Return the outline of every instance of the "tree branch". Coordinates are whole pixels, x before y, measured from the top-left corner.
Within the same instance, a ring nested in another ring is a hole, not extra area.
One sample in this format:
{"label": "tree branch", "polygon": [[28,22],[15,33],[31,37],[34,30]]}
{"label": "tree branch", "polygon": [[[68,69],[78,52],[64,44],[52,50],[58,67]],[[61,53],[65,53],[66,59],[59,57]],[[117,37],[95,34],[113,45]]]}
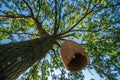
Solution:
{"label": "tree branch", "polygon": [[[87,15],[90,14],[92,11],[89,11],[89,8],[91,3],[91,0],[90,0],[88,7],[84,16],[80,20],[78,20],[78,22],[72,26],[69,30],[63,33],[62,33],[60,35],[63,35],[71,31],[73,28],[75,28]],[[89,12],[88,12],[89,11]]]}
{"label": "tree branch", "polygon": [[16,18],[18,19],[21,18],[19,19],[24,18],[31,18],[31,16],[27,16],[19,14],[15,15],[14,14],[12,15],[0,15],[0,18]]}
{"label": "tree branch", "polygon": [[[49,36],[47,32],[42,28],[42,23],[37,19],[39,18],[35,18],[34,15],[33,11],[29,4],[28,5],[27,1],[23,0],[28,7],[30,11],[32,19],[34,20],[37,26],[38,32],[39,30],[40,37],[45,37]],[[40,6],[40,5],[39,4],[39,6]]]}
{"label": "tree branch", "polygon": [[63,35],[56,37],[55,35],[55,39],[58,40],[66,37],[73,36],[74,36],[74,33],[70,34],[68,34],[63,36]]}
{"label": "tree branch", "polygon": [[[56,59],[58,59],[56,51],[52,48],[52,52],[53,51],[55,57],[54,58],[52,54],[50,54],[53,58],[54,61],[57,66],[58,66],[58,61],[57,63],[58,60]],[[60,68],[59,69],[62,73],[62,69]]]}
{"label": "tree branch", "polygon": [[28,5],[27,1],[23,0],[29,9],[31,14],[30,16],[27,16],[19,14],[8,14],[7,12],[1,11],[2,12],[6,15],[0,15],[1,18],[31,18],[35,21],[37,28],[39,32],[40,37],[45,37],[49,36],[47,32],[42,28],[42,24],[38,19],[34,17],[33,11],[29,4]]}
{"label": "tree branch", "polygon": [[9,34],[13,34],[24,35],[22,34],[26,35],[30,35],[39,36],[41,36],[37,34],[25,33],[18,33],[10,31],[0,30],[0,32],[1,32]]}
{"label": "tree branch", "polygon": [[88,9],[87,7],[86,13],[88,13],[88,11],[89,11],[92,0],[90,0],[88,5]]}
{"label": "tree branch", "polygon": [[78,29],[76,30],[71,30],[70,32],[80,31],[81,32],[97,32],[101,30],[82,30]]}
{"label": "tree branch", "polygon": [[40,4],[40,0],[38,0],[38,4],[39,10],[38,8],[37,19],[39,16],[41,8]]}
{"label": "tree branch", "polygon": [[4,15],[0,15],[0,18],[32,18],[30,16],[26,16],[21,14],[12,14],[12,12],[7,12],[0,10],[0,12],[4,13]]}
{"label": "tree branch", "polygon": [[[18,18],[16,19],[21,18],[19,19],[24,18],[22,19],[26,18],[30,18],[34,20],[37,26],[37,28],[39,32],[39,36],[42,37],[48,36],[47,32],[43,29],[42,30],[42,25],[41,21],[40,23],[38,19],[30,16],[27,16],[19,14],[17,15],[0,15],[0,18]],[[14,33],[17,34],[22,34],[20,33]],[[10,33],[12,32],[7,32]],[[26,32],[25,34],[27,34]],[[31,33],[30,35],[32,35]],[[38,36],[38,35],[37,34],[37,36]]]}
{"label": "tree branch", "polygon": [[31,16],[34,17],[34,14],[32,9],[30,5],[28,4],[26,0],[23,0],[25,4],[26,4],[30,11]]}
{"label": "tree branch", "polygon": [[[47,32],[42,28],[42,24],[38,19],[31,16],[27,16],[19,14],[15,15],[14,14],[10,15],[7,15],[7,12],[6,15],[0,15],[0,18],[18,18],[16,19],[21,18],[19,19],[24,18],[22,19],[26,18],[30,18],[34,20],[36,24],[37,28],[39,32],[39,36],[42,37],[44,37],[49,36]],[[22,34],[20,33],[14,33],[17,34]],[[7,32],[10,33],[12,32]],[[26,32],[25,34],[27,34]],[[31,33],[30,35],[32,35]],[[38,35],[37,34],[37,36],[38,36]]]}
{"label": "tree branch", "polygon": [[96,12],[103,10],[104,9],[105,9],[116,6],[120,6],[120,3],[116,3],[118,4],[108,5],[107,5],[98,9],[99,10],[92,10]]}
{"label": "tree branch", "polygon": [[61,4],[59,1],[60,5],[59,10],[59,16],[58,21],[57,32],[59,28],[61,23],[60,24],[61,20],[60,22],[61,18],[61,14],[62,12],[61,11],[63,0],[62,0]]}
{"label": "tree branch", "polygon": [[38,60],[33,67],[33,69],[30,73],[26,79],[27,80],[29,80],[30,76],[34,73],[37,68],[38,64],[39,66],[40,61]]}
{"label": "tree branch", "polygon": [[99,1],[96,5],[94,5],[92,9],[90,10],[92,11],[87,12],[87,10],[85,14],[80,20],[79,19],[77,23],[72,26],[74,27],[72,27],[67,31],[60,34],[57,36],[63,35],[69,32],[75,27],[88,15],[94,11],[95,12],[97,12],[107,8],[120,5],[120,3],[115,4],[113,5],[105,6],[97,10],[94,10],[94,9],[98,4],[99,3],[100,3]]}
{"label": "tree branch", "polygon": [[44,68],[45,64],[45,57],[43,57],[43,59],[41,67],[42,79],[43,80],[43,77],[45,72]]}
{"label": "tree branch", "polygon": [[[120,28],[118,28],[108,29],[108,27],[106,28],[95,30],[83,30],[79,29],[75,30],[71,30],[70,32],[80,31],[81,32],[99,32],[99,31],[110,32],[113,30],[115,30],[120,29]],[[105,30],[106,30],[107,31],[105,31]]]}
{"label": "tree branch", "polygon": [[49,35],[42,27],[42,23],[36,18],[32,18],[35,22],[37,26],[37,28],[39,32],[40,37],[48,37]]}
{"label": "tree branch", "polygon": [[57,22],[58,24],[57,20],[58,22],[57,17],[58,13],[57,12],[57,0],[53,0],[55,1],[55,12],[54,19],[55,17],[54,29],[54,35],[58,34],[57,33],[57,29],[58,27]]}
{"label": "tree branch", "polygon": [[103,69],[100,69],[102,68],[95,65],[92,66],[97,70],[95,71],[99,71],[105,76],[107,76],[107,78],[113,80],[117,80],[114,78],[106,72],[105,73]]}

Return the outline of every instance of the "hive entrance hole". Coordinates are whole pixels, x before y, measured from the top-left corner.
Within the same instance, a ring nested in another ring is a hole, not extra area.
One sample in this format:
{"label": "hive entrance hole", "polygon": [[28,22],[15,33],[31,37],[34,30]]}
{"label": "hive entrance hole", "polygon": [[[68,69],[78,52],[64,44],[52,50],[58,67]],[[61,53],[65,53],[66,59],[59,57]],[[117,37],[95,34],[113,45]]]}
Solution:
{"label": "hive entrance hole", "polygon": [[85,56],[80,54],[81,53],[76,53],[69,63],[68,64],[69,69],[72,71],[77,71],[84,67],[86,64],[87,60]]}

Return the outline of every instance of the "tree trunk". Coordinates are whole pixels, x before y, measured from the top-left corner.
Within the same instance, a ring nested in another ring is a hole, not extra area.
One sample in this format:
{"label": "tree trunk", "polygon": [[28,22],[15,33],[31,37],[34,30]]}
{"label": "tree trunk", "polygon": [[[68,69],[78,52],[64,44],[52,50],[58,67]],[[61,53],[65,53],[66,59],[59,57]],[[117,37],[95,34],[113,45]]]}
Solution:
{"label": "tree trunk", "polygon": [[0,45],[0,80],[14,80],[22,73],[31,66],[38,60],[41,60],[51,48],[54,43],[54,40],[51,38],[40,38],[36,39],[27,41],[23,41],[15,43],[6,44],[2,45]]}

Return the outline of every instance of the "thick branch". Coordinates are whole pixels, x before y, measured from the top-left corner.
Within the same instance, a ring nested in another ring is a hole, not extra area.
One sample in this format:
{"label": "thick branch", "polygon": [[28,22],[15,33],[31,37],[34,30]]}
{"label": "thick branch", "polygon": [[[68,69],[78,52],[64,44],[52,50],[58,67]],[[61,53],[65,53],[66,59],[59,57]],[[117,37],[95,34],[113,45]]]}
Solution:
{"label": "thick branch", "polygon": [[42,24],[37,18],[33,18],[33,19],[35,22],[37,26],[37,28],[39,32],[40,37],[45,37],[50,35],[42,28]]}
{"label": "thick branch", "polygon": [[21,14],[16,15],[12,14],[13,15],[9,15],[5,14],[7,15],[1,15],[0,17],[3,18],[18,18],[16,19],[21,18],[19,19],[24,18],[22,19],[26,18],[30,18],[34,20],[37,26],[37,28],[39,32],[40,37],[43,37],[48,36],[47,32],[43,29],[42,28],[42,23],[36,18],[30,16],[20,15]]}
{"label": "thick branch", "polygon": [[[42,28],[42,23],[37,19],[39,18],[35,18],[34,15],[33,11],[29,4],[28,5],[27,1],[23,0],[28,7],[30,11],[32,19],[34,20],[37,26],[38,32],[39,30],[40,37],[44,37],[49,36],[47,32]],[[40,5],[39,6],[40,8]]]}

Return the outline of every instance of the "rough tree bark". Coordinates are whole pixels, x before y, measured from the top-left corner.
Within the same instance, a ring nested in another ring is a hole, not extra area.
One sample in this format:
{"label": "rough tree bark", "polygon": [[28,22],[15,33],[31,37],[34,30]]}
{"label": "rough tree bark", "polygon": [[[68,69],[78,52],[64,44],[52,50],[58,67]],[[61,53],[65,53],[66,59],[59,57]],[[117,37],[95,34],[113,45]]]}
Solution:
{"label": "rough tree bark", "polygon": [[14,80],[23,72],[31,66],[38,60],[42,59],[51,48],[54,43],[54,42],[53,38],[40,38],[36,39],[27,41],[24,41],[13,43],[8,44],[0,45],[0,80]]}

